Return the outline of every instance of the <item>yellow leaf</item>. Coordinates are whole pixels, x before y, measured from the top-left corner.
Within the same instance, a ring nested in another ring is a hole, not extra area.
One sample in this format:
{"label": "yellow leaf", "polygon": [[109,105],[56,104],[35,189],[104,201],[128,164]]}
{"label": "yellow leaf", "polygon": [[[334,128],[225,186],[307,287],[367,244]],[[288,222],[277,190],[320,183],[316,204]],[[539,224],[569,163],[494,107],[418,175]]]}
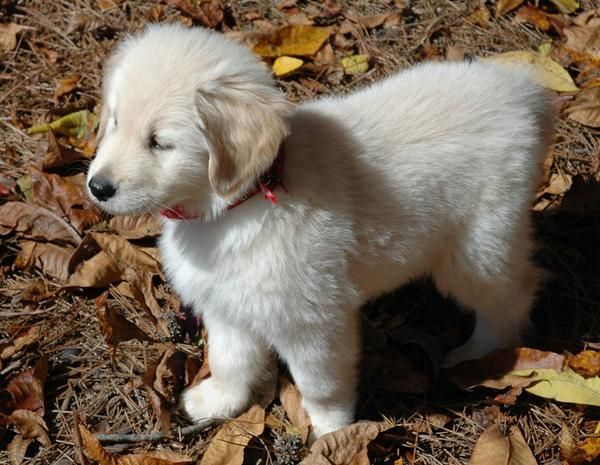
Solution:
{"label": "yellow leaf", "polygon": [[352,75],[362,74],[368,70],[369,66],[368,59],[369,61],[369,55],[352,55],[341,59],[341,63],[344,69],[345,74]]}
{"label": "yellow leaf", "polygon": [[512,425],[505,435],[498,425],[494,424],[481,434],[475,446],[469,465],[536,465],[537,463],[533,454],[524,439],[518,427]]}
{"label": "yellow leaf", "polygon": [[90,137],[90,133],[94,130],[98,123],[98,116],[86,110],[82,110],[77,112],[71,113],[47,124],[43,124],[30,127],[26,132],[31,135],[34,134],[44,133],[50,130],[63,135],[85,140]]}
{"label": "yellow leaf", "polygon": [[561,12],[568,14],[572,13],[578,9],[580,5],[579,4],[578,0],[549,0],[553,3],[561,10]]}
{"label": "yellow leaf", "polygon": [[514,51],[500,54],[485,58],[484,60],[494,62],[507,67],[516,67],[520,65],[529,65],[533,72],[533,76],[539,84],[552,90],[560,92],[575,92],[579,90],[568,72],[559,64],[550,58],[539,53],[530,51]]}
{"label": "yellow leaf", "polygon": [[287,56],[283,56],[276,59],[272,66],[273,71],[276,77],[282,77],[287,76],[292,73],[298,69],[303,65],[303,61],[300,59]]}
{"label": "yellow leaf", "polygon": [[262,37],[253,48],[253,52],[263,57],[278,57],[286,55],[293,56],[311,56],[316,53],[331,34],[331,28],[304,25],[290,25],[279,29],[273,33]]}
{"label": "yellow leaf", "polygon": [[[534,371],[534,381],[530,386],[525,388],[527,392],[544,398],[553,399],[562,402],[572,403],[596,406],[600,406],[600,377],[590,378],[586,379],[569,369],[559,371],[552,369],[540,369]],[[511,372],[514,375],[523,376],[531,373],[533,370],[519,370]]]}
{"label": "yellow leaf", "polygon": [[538,51],[541,55],[548,56],[552,50],[552,42],[551,40],[541,43],[538,47]]}
{"label": "yellow leaf", "polygon": [[498,0],[496,4],[496,18],[516,8],[522,4],[525,0]]}

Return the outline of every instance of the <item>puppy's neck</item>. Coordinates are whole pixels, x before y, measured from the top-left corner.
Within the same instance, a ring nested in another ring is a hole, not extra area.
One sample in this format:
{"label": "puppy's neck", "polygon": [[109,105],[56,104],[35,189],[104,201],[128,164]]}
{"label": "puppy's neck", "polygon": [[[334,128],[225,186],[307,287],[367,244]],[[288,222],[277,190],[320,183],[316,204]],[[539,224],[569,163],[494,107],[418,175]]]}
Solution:
{"label": "puppy's neck", "polygon": [[276,205],[278,201],[277,195],[273,191],[279,187],[286,193],[289,192],[282,181],[284,172],[285,150],[284,141],[280,145],[276,158],[268,171],[261,175],[254,186],[246,193],[239,198],[230,203],[224,202],[224,205],[217,205],[217,214],[206,215],[194,209],[186,207],[184,204],[178,204],[166,209],[160,210],[160,215],[165,219],[178,221],[185,220],[200,220],[209,221],[215,217],[221,216],[231,210],[237,207],[258,194],[263,194],[265,199]]}

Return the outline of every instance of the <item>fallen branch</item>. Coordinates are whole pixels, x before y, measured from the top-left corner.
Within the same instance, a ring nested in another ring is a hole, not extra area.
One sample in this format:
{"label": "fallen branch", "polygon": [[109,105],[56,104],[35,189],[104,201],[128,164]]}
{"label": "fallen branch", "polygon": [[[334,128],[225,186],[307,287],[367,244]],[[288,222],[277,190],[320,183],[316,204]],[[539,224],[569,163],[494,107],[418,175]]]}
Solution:
{"label": "fallen branch", "polygon": [[156,442],[167,439],[175,440],[196,434],[224,420],[220,418],[209,418],[193,425],[182,428],[177,428],[166,434],[160,432],[145,434],[95,434],[96,438],[103,443],[110,444],[136,443],[141,442]]}

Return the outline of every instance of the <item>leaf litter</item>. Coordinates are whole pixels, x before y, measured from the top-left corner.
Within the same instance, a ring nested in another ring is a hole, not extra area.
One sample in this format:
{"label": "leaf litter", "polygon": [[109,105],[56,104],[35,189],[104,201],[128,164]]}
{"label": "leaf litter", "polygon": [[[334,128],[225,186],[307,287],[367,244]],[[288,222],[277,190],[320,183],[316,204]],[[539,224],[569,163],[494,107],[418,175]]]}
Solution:
{"label": "leaf litter", "polygon": [[[225,4],[215,1],[167,0],[143,7],[140,2],[103,1],[94,6],[37,5],[24,12],[17,28],[7,15],[0,37],[3,50],[9,50],[16,69],[37,73],[43,67],[44,77],[7,94],[7,157],[1,161],[9,177],[1,178],[0,235],[9,255],[0,255],[0,277],[8,276],[0,295],[10,298],[0,308],[30,323],[21,330],[0,323],[0,368],[7,381],[1,380],[0,412],[12,416],[19,432],[9,433],[8,453],[13,464],[25,460],[33,436],[45,445],[60,439],[51,449],[41,448],[36,454],[45,464],[56,460],[56,451],[71,453],[70,438],[75,429],[63,419],[77,402],[96,432],[123,431],[128,440],[155,427],[170,446],[186,449],[190,456],[155,456],[140,442],[135,454],[108,451],[82,430],[80,435],[101,463],[177,463],[206,456],[207,446],[217,448],[216,459],[248,464],[257,448],[296,465],[306,452],[310,423],[302,408],[300,395],[291,380],[281,381],[276,405],[252,413],[258,416],[251,429],[222,425],[215,436],[177,438],[172,425],[182,423],[175,409],[182,389],[209,376],[205,345],[203,357],[190,342],[165,343],[176,329],[162,312],[168,304],[177,309],[175,321],[188,324],[179,312],[180,306],[164,282],[153,242],[161,230],[156,216],[105,218],[88,203],[81,173],[94,150],[100,61],[133,16],[142,22],[172,20],[215,28],[250,44],[273,70],[285,92],[295,101],[352,87],[359,81],[372,82],[396,68],[427,58],[436,59],[454,54],[458,57],[508,54],[501,58],[510,64],[529,62],[547,87],[566,94],[555,151],[537,198],[560,207],[562,198],[571,194],[581,173],[595,177],[595,117],[598,104],[598,12],[585,1],[498,1],[493,9],[483,3],[470,10],[434,1],[435,8],[422,2],[353,3],[350,10],[331,0],[322,4],[287,1],[276,5]],[[570,452],[560,457],[570,463],[585,463],[597,458],[596,424],[583,406],[573,410],[561,401],[545,402],[538,395],[570,401],[573,393],[585,389],[596,395],[597,347],[573,356],[521,348],[502,356],[518,358],[516,364],[497,362],[475,366],[462,385],[474,389],[458,395],[478,400],[461,410],[448,411],[447,396],[442,398],[443,409],[422,408],[423,391],[436,404],[436,375],[399,363],[399,370],[379,371],[395,378],[405,372],[411,387],[398,389],[395,379],[367,379],[394,397],[381,409],[371,393],[366,407],[359,406],[359,417],[371,417],[392,407],[402,415],[402,428],[392,422],[358,423],[315,443],[306,463],[336,460],[346,463],[428,463],[436,457],[456,456],[463,463],[477,458],[476,437],[490,429],[499,449],[531,450],[542,464],[560,458],[558,443],[540,437],[558,437],[556,414],[576,432]],[[51,354],[52,398],[61,403],[60,410],[51,410],[31,368],[40,357],[38,348]],[[66,25],[64,38],[44,28],[36,8]],[[523,416],[509,404],[517,406],[527,403],[533,416]],[[16,78],[11,69],[0,76],[10,87]],[[81,48],[57,48],[57,43],[78,43]],[[66,383],[62,370],[82,384]],[[65,316],[74,330],[54,319]],[[12,409],[17,404],[43,410]],[[30,286],[19,284],[13,277],[34,283]],[[501,413],[494,404],[508,402]],[[53,321],[41,331],[40,322]],[[425,350],[427,360],[436,351]],[[492,404],[480,409],[477,402]]]}

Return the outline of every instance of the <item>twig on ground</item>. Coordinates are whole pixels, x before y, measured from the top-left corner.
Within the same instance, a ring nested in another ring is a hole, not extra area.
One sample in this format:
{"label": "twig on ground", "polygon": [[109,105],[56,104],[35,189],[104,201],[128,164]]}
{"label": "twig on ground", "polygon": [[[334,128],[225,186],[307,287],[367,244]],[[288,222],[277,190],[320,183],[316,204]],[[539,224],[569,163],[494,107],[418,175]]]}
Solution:
{"label": "twig on ground", "polygon": [[198,423],[181,429],[177,428],[166,434],[160,432],[145,434],[95,434],[96,438],[100,441],[107,444],[135,443],[142,442],[157,442],[166,439],[178,439],[196,434],[203,431],[226,419],[219,418],[210,418]]}

